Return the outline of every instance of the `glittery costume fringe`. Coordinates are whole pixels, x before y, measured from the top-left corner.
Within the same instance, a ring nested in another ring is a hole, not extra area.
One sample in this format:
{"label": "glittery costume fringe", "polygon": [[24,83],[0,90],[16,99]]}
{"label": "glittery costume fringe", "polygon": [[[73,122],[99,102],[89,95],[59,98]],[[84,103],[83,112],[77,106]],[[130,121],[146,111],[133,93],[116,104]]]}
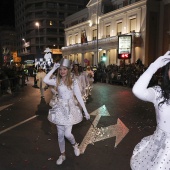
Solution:
{"label": "glittery costume fringe", "polygon": [[160,169],[164,170],[166,169],[170,169],[170,133],[168,133],[162,130],[157,127],[153,135],[149,136],[143,138],[140,143],[137,144],[133,152],[133,154],[131,160],[131,166],[132,170],[156,170]]}
{"label": "glittery costume fringe", "polygon": [[68,100],[58,99],[52,109],[49,110],[48,119],[51,122],[58,125],[73,125],[78,123],[82,121],[83,117],[79,107],[76,105],[78,104],[75,100],[71,99]]}

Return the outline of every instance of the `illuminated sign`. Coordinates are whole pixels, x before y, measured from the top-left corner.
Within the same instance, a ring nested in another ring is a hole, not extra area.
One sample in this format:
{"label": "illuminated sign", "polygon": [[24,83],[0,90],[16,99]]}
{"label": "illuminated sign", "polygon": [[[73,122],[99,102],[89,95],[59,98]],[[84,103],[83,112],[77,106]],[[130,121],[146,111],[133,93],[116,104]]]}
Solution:
{"label": "illuminated sign", "polygon": [[131,58],[132,44],[132,35],[122,35],[118,36],[118,58],[121,59],[129,59]]}
{"label": "illuminated sign", "polygon": [[52,53],[55,54],[62,54],[61,50],[59,49],[52,49]]}
{"label": "illuminated sign", "polygon": [[107,59],[106,55],[105,54],[104,52],[102,57],[101,55],[101,60],[104,61],[108,60]]}

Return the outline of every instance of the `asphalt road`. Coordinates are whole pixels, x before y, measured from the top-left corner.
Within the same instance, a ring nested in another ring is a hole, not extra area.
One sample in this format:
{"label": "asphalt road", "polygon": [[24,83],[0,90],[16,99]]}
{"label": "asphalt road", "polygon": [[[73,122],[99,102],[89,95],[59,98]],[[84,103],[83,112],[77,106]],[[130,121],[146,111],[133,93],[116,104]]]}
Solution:
{"label": "asphalt road", "polygon": [[[28,83],[29,84],[13,94],[0,97],[0,170],[55,170],[53,169],[62,170],[130,170],[130,159],[135,145],[144,137],[153,133],[155,129],[155,118],[154,109],[151,103],[144,102],[137,99],[132,93],[130,88],[121,86],[102,83],[95,83],[92,91],[92,95],[88,100],[86,105],[89,113],[96,113],[91,116],[91,121],[84,120],[80,123],[73,126],[73,133],[78,143],[82,146],[87,145],[84,149],[84,153],[77,157],[75,155],[72,147],[69,142],[66,142],[66,153],[67,157],[63,164],[59,166],[55,163],[60,154],[59,151],[57,139],[57,133],[55,125],[51,124],[47,119],[48,110],[50,109],[49,102],[51,95],[50,89],[45,90],[45,99],[41,99],[39,89],[33,87],[33,82],[31,77]],[[91,130],[94,130],[91,125],[92,121],[100,130],[105,130],[102,137],[97,136],[99,140],[94,139],[92,143],[88,143],[89,138],[87,138],[88,134],[92,134]],[[98,118],[96,114],[101,108],[104,108],[108,115],[102,115]],[[116,127],[117,121],[122,126]],[[123,139],[121,138],[122,134],[120,133],[124,133]]]}

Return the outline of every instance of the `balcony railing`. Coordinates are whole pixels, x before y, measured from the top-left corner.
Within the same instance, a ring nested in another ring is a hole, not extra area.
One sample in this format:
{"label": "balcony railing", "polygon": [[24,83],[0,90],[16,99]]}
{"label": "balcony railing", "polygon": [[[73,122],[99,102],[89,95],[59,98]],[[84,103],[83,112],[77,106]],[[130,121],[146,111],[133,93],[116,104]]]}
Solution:
{"label": "balcony railing", "polygon": [[[89,50],[93,50],[97,43],[98,43],[98,46],[106,46],[111,44],[111,46],[115,45],[115,42],[117,45],[118,41],[118,36],[111,36],[113,37],[109,37],[96,40],[89,41],[86,43],[79,43],[64,47],[62,47],[62,50],[66,52],[72,51],[76,52],[74,51]],[[139,32],[132,32],[134,33],[125,34],[128,35],[132,35],[132,40],[133,38],[132,42],[135,44],[140,44],[141,42],[141,33]]]}
{"label": "balcony railing", "polygon": [[[62,47],[62,50],[66,51],[69,50],[73,50],[79,48],[83,48],[81,49],[86,48],[87,48],[87,44],[88,46],[88,48],[92,48],[93,46],[97,44],[97,40],[91,40],[93,41],[88,41],[88,43],[84,43],[82,44],[80,43],[72,45],[66,47]],[[107,43],[113,42],[117,42],[118,39],[117,36],[113,36],[111,37],[100,39],[98,39],[98,45],[101,45]]]}

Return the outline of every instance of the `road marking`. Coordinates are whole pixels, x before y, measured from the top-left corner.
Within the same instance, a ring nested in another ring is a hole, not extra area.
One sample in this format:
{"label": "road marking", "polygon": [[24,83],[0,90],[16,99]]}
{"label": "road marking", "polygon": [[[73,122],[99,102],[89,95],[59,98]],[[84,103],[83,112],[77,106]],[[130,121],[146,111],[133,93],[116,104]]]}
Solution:
{"label": "road marking", "polygon": [[[81,153],[84,153],[88,145],[89,144],[93,144],[96,142],[110,138],[116,136],[115,147],[117,147],[117,146],[126,135],[129,131],[129,130],[123,123],[120,119],[117,119],[117,124],[115,125],[111,125],[107,127],[97,128],[97,125],[102,115],[103,116],[110,116],[110,114],[104,104],[103,106],[99,108],[90,114],[90,115],[94,115],[96,116],[93,122],[92,121],[93,126],[91,125],[87,133],[79,147]],[[100,132],[99,133],[99,134],[96,133]]]}
{"label": "road marking", "polygon": [[14,104],[7,104],[9,105],[0,106],[0,111],[1,111],[10,106]]}
{"label": "road marking", "polygon": [[34,116],[33,116],[15,125],[1,131],[0,130],[0,135],[14,128],[27,122],[37,117],[38,116],[40,115],[36,115]]}

